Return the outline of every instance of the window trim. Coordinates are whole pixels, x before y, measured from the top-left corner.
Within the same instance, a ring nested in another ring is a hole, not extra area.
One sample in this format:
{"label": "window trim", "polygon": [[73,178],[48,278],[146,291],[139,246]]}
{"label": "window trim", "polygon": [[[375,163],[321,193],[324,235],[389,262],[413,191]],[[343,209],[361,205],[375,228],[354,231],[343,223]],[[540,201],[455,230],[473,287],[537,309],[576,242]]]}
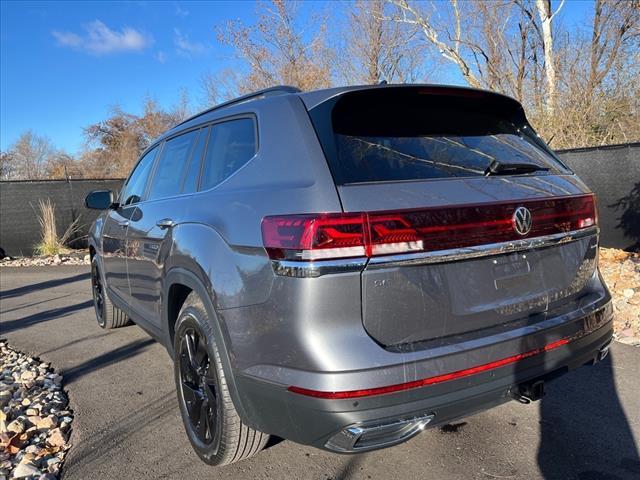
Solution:
{"label": "window trim", "polygon": [[195,140],[191,146],[188,153],[179,187],[179,193],[183,192],[184,185],[186,178],[191,162],[195,149],[200,139],[200,135],[202,134],[202,128],[199,128]]}
{"label": "window trim", "polygon": [[201,190],[201,185],[204,169],[205,159],[208,148],[211,135],[213,128],[213,124],[210,124],[207,126],[208,132],[203,153],[201,160],[198,174],[198,178],[196,186],[196,189],[194,193],[199,193]]}
{"label": "window trim", "polygon": [[[202,126],[199,130],[198,136],[191,149],[181,181],[179,195],[185,195],[197,193],[200,179],[200,172],[202,163],[202,159],[206,151],[206,147],[208,143],[208,139],[210,132],[210,126]],[[187,176],[194,160],[194,154],[202,135],[207,135],[204,139],[204,147],[199,159],[198,171],[196,177],[195,190],[191,192],[184,192]]]}

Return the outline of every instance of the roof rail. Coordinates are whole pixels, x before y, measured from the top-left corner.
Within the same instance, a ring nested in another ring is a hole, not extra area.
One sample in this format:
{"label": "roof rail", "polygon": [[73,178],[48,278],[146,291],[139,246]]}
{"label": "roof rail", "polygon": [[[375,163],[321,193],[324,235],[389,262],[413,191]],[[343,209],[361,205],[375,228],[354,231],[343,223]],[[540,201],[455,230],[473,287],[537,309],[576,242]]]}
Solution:
{"label": "roof rail", "polygon": [[175,125],[173,128],[184,124],[209,112],[233,105],[242,103],[256,99],[264,98],[270,96],[291,93],[299,93],[303,92],[299,88],[291,86],[281,85],[283,86],[276,86],[259,90],[236,98],[219,104],[212,107],[190,117]]}

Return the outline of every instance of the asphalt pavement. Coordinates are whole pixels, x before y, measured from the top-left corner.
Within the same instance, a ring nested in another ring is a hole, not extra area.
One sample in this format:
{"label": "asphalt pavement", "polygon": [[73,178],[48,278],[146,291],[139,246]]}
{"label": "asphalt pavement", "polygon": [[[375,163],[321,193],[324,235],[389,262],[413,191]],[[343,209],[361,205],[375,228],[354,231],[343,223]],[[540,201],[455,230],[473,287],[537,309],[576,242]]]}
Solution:
{"label": "asphalt pavement", "polygon": [[560,479],[605,480],[640,479],[640,349],[615,343],[607,360],[593,367],[583,367],[548,385],[547,396],[530,406],[512,402],[468,418],[444,428],[428,430],[406,443],[389,449],[357,455],[337,455],[285,441],[276,442],[252,459],[219,469],[204,465],[192,451],[182,426],[173,383],[172,362],[164,349],[135,325],[108,332],[101,330],[95,321],[91,299],[88,267],[0,268],[0,336],[17,349],[51,362],[64,376],[64,383],[75,415],[70,449],[62,471],[65,479],[98,479],[201,478],[222,479],[281,478],[342,479]]}

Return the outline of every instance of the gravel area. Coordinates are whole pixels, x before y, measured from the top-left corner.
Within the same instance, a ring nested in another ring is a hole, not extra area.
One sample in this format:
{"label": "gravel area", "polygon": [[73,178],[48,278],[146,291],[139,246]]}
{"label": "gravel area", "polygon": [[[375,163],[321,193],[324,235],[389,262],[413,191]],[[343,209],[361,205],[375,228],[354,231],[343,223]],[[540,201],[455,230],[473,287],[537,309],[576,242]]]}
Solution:
{"label": "gravel area", "polygon": [[39,266],[77,265],[90,265],[90,258],[88,250],[76,250],[69,253],[49,256],[17,257],[10,257],[8,256],[0,260],[0,267],[16,267]]}
{"label": "gravel area", "polygon": [[612,294],[614,309],[614,331],[617,340],[631,345],[640,346],[640,254],[613,249],[601,248],[599,260],[600,270]]}
{"label": "gravel area", "polygon": [[73,415],[68,409],[68,399],[62,388],[62,376],[54,372],[50,365],[16,351],[9,347],[5,341],[0,341],[0,356],[2,375],[0,382],[0,459],[0,478],[49,480],[57,478],[66,452],[69,447],[68,441]]}

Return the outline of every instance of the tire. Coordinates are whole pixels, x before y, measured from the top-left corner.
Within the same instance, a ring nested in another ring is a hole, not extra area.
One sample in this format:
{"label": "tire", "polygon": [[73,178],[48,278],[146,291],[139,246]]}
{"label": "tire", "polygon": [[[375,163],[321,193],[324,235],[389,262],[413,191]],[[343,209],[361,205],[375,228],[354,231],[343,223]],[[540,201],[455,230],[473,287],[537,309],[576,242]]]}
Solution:
{"label": "tire", "polygon": [[98,325],[102,328],[108,330],[125,326],[131,323],[125,312],[124,312],[112,304],[106,291],[97,258],[94,256],[91,262],[91,277],[94,307]]}
{"label": "tire", "polygon": [[174,369],[178,402],[186,432],[194,450],[202,460],[211,465],[220,466],[230,464],[253,456],[263,449],[269,439],[269,435],[253,429],[243,424],[234,406],[229,392],[225,375],[221,363],[219,349],[214,337],[212,323],[200,298],[193,291],[187,298],[181,309],[175,326],[174,347],[175,354]]}

